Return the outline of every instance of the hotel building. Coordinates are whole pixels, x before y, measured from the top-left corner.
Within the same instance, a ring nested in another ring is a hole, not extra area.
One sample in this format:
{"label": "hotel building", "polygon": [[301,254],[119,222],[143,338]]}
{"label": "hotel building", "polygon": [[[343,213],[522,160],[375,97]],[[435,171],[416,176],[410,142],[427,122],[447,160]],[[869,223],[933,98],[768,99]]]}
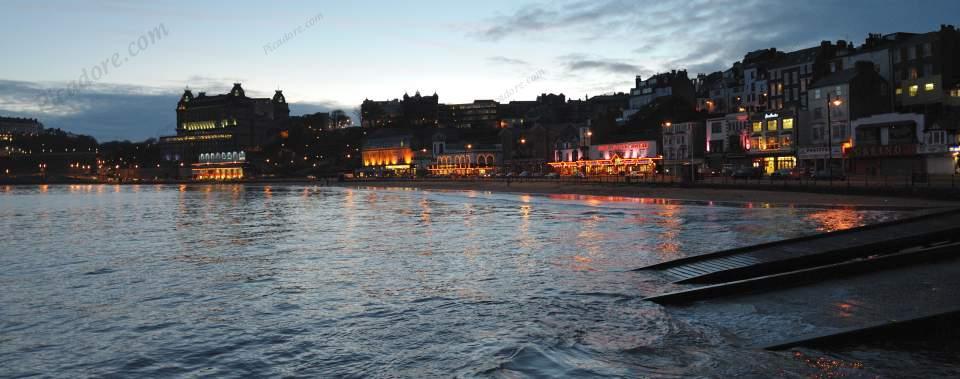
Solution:
{"label": "hotel building", "polygon": [[185,90],[177,106],[177,136],[161,137],[160,141],[166,161],[180,162],[181,166],[190,165],[190,172],[181,174],[199,180],[232,180],[245,178],[252,174],[250,158],[263,150],[263,146],[279,135],[280,131],[284,130],[289,119],[289,108],[281,91],[277,90],[273,98],[249,98],[240,84],[236,82],[229,93],[210,96],[201,91],[196,97],[189,89]]}

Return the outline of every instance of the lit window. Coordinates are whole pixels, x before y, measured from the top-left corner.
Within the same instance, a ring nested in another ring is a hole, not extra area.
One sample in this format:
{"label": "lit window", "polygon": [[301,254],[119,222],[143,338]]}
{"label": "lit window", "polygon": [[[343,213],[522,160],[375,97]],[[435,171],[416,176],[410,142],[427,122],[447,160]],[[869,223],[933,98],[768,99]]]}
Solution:
{"label": "lit window", "polygon": [[758,133],[762,131],[762,123],[760,122],[754,122],[753,125],[753,132]]}
{"label": "lit window", "polygon": [[898,95],[902,95],[903,93],[903,89],[899,87],[895,89],[895,94]]}
{"label": "lit window", "polygon": [[935,90],[935,84],[933,83],[926,83],[924,87],[925,91],[929,92]]}
{"label": "lit window", "polygon": [[776,131],[777,129],[777,120],[771,120],[767,122],[767,130],[770,131]]}
{"label": "lit window", "polygon": [[785,118],[787,119],[783,119],[783,123],[782,128],[784,130],[791,130],[793,129],[793,125],[794,119],[790,118]]}
{"label": "lit window", "polygon": [[814,98],[816,99],[820,99],[821,97],[821,91],[820,89],[816,89],[814,92]]}
{"label": "lit window", "polygon": [[919,90],[919,86],[917,85],[911,85],[909,88],[909,96],[914,97],[918,95]]}

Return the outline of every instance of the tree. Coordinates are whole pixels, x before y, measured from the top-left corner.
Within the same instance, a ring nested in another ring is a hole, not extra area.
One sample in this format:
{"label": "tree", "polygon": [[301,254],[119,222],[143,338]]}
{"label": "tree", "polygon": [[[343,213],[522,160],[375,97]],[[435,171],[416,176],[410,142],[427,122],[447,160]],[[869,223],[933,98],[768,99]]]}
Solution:
{"label": "tree", "polygon": [[343,110],[338,109],[331,112],[330,115],[331,125],[333,129],[341,129],[350,126],[352,122],[350,118]]}

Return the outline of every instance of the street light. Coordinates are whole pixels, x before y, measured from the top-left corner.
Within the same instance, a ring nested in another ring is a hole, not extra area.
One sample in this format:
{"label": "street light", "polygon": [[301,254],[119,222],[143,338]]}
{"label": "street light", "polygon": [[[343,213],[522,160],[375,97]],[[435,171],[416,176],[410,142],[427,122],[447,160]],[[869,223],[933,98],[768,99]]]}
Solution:
{"label": "street light", "polygon": [[832,150],[832,130],[831,109],[831,105],[838,107],[843,103],[842,99],[838,96],[834,99],[832,98],[832,94],[828,92],[826,102],[827,100],[827,109],[828,141],[828,160],[827,164],[829,180],[832,182],[833,178],[832,171],[832,161],[833,157]]}

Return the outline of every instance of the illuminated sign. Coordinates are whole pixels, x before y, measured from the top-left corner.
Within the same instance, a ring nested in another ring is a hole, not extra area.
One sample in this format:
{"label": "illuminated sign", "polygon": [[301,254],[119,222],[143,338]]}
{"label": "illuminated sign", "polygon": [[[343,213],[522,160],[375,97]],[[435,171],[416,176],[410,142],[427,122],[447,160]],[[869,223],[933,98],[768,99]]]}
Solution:
{"label": "illuminated sign", "polygon": [[591,146],[591,155],[605,159],[610,159],[615,156],[626,158],[644,158],[656,156],[656,143],[653,141],[636,141],[634,142],[628,142],[612,144],[597,145]]}
{"label": "illuminated sign", "polygon": [[599,145],[598,148],[599,151],[617,151],[639,149],[648,149],[648,143],[629,143],[627,144],[621,144]]}
{"label": "illuminated sign", "polygon": [[766,113],[764,117],[766,118],[764,119],[773,119],[778,118],[781,116],[777,113]]}
{"label": "illuminated sign", "polygon": [[949,151],[952,152],[960,152],[960,145],[956,146],[953,146],[949,147]]}

